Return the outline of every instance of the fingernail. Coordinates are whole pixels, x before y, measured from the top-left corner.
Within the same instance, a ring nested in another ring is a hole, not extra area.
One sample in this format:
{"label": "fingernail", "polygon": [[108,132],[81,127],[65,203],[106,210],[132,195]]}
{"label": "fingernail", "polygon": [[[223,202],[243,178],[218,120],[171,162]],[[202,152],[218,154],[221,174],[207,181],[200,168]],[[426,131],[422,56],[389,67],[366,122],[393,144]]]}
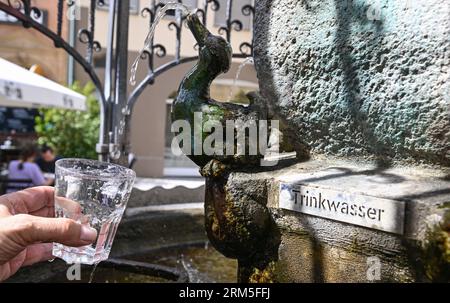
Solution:
{"label": "fingernail", "polygon": [[94,242],[97,236],[97,232],[96,229],[90,227],[85,225],[82,225],[81,228],[80,240],[88,242]]}

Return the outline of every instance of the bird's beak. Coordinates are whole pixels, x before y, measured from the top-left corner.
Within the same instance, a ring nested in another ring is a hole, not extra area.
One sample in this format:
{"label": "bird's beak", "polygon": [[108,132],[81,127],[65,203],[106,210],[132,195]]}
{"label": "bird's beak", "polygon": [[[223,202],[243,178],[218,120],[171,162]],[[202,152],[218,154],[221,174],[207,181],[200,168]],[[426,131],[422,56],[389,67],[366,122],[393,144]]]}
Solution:
{"label": "bird's beak", "polygon": [[210,33],[206,27],[202,24],[196,13],[196,12],[192,13],[187,16],[187,21],[188,25],[196,40],[199,46],[201,47],[204,45],[207,38],[210,34]]}

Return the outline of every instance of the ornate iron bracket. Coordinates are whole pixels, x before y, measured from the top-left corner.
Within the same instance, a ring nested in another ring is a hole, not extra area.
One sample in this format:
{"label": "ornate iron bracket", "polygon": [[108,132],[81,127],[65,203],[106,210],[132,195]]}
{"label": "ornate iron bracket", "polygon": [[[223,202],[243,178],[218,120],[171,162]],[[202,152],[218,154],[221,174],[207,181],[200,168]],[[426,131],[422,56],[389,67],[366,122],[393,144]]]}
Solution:
{"label": "ornate iron bracket", "polygon": [[[167,71],[181,64],[198,60],[198,56],[188,57],[182,58],[180,54],[181,48],[181,32],[185,19],[177,15],[175,20],[169,23],[169,28],[174,29],[176,34],[175,59],[156,68],[154,66],[155,55],[161,58],[166,56],[167,52],[166,48],[160,44],[155,44],[151,40],[151,46],[144,54],[143,59],[148,60],[148,71],[147,75],[136,87],[130,95],[129,100],[130,108],[132,109],[142,93],[148,85],[153,85],[157,77]],[[231,42],[231,34],[233,30],[238,31],[243,31],[243,24],[240,20],[234,19],[232,14],[233,0],[227,0],[226,27],[220,27],[218,33],[226,36],[227,41]],[[203,8],[198,8],[196,12],[205,25],[208,20],[208,12],[212,11],[217,12],[221,7],[219,0],[204,0]],[[239,52],[233,53],[233,58],[246,58],[253,55],[253,48],[252,41],[240,43]],[[163,7],[164,3],[152,0],[150,6],[143,8],[141,14],[145,17],[150,16],[150,27],[154,20],[156,12],[159,7]],[[241,8],[242,14],[254,18],[254,6],[246,4]],[[177,0],[180,4],[184,1]]]}
{"label": "ornate iron bracket", "polygon": [[[73,58],[85,71],[96,87],[99,100],[101,116],[100,137],[96,149],[103,161],[112,161],[125,162],[128,150],[128,126],[132,109],[146,87],[154,84],[156,78],[167,71],[181,64],[197,60],[198,56],[188,57],[183,57],[181,53],[181,35],[185,19],[177,12],[173,21],[168,24],[169,28],[175,31],[175,55],[173,60],[155,68],[155,57],[163,58],[168,54],[165,46],[151,41],[151,46],[143,55],[143,59],[148,60],[148,71],[147,75],[130,94],[127,94],[127,83],[124,79],[126,73],[127,41],[116,41],[115,52],[112,52],[115,36],[128,37],[129,0],[109,0],[109,27],[107,51],[107,58],[104,85],[100,79],[93,64],[94,52],[101,51],[101,45],[95,38],[96,7],[106,5],[105,0],[90,0],[89,8],[88,26],[78,32],[78,40],[87,46],[85,54],[81,54],[75,47],[65,40],[62,33],[64,16],[67,10],[75,8],[77,0],[57,0],[57,25],[54,31],[36,21],[42,15],[42,11],[31,4],[31,0],[8,0],[0,2],[0,10],[18,19],[25,28],[33,28],[54,42],[55,48],[61,48]],[[243,31],[243,22],[232,17],[233,0],[227,0],[226,11],[226,26],[219,28],[219,34],[225,35],[230,43],[232,31]],[[220,2],[216,0],[204,0],[204,5],[196,11],[203,22],[207,23],[208,13],[220,10]],[[141,12],[142,17],[149,17],[149,27],[153,24],[158,7],[162,7],[166,4],[160,1],[150,0],[148,7],[144,7]],[[253,49],[251,41],[240,44],[239,51],[233,54],[233,58],[245,58],[252,55]],[[254,9],[252,5],[244,5],[241,10],[244,16],[254,16]],[[125,120],[125,134],[118,136],[114,133]],[[128,98],[128,111],[122,112],[123,104]],[[123,96],[129,96],[121,103],[114,100],[123,100]],[[122,154],[117,157],[112,155],[118,151]],[[183,0],[175,0],[182,4]],[[126,20],[125,24],[121,21]]]}

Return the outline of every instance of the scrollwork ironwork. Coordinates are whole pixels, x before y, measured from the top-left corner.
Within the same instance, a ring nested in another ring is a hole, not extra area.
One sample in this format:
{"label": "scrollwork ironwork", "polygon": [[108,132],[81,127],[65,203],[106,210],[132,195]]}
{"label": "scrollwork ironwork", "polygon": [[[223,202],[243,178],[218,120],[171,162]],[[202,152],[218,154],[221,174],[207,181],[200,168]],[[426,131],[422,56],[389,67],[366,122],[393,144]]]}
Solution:
{"label": "scrollwork ironwork", "polygon": [[[30,6],[30,1],[19,1],[17,0],[13,3],[9,0],[6,2],[0,2],[0,10],[20,21],[25,28],[32,28],[34,29],[54,42],[55,47],[64,49],[73,59],[81,65],[88,75],[95,86],[99,97],[100,117],[101,122],[99,144],[102,150],[101,155],[105,155],[103,147],[107,139],[104,131],[107,112],[107,101],[103,89],[103,85],[91,63],[87,61],[81,54],[60,35],[34,19],[42,17],[42,13],[38,8]],[[95,44],[93,48],[99,48]],[[102,159],[107,160],[103,156]]]}
{"label": "scrollwork ironwork", "polygon": [[154,11],[148,7],[145,7],[141,9],[141,16],[145,18],[145,17],[149,16],[151,20],[154,20]]}
{"label": "scrollwork ironwork", "polygon": [[[42,11],[36,7],[32,6],[30,0],[18,0],[10,1],[12,0],[7,0],[8,5],[12,8],[21,12],[26,16],[30,18],[39,19],[42,15]],[[22,20],[22,22],[23,26],[27,28],[31,27],[30,23],[26,20]]]}
{"label": "scrollwork ironwork", "polygon": [[253,53],[253,45],[247,42],[244,42],[240,44],[239,49],[242,55],[246,56],[251,57]]}
{"label": "scrollwork ironwork", "polygon": [[[237,32],[239,32],[243,30],[244,26],[241,20],[235,19],[234,20],[232,15],[233,9],[233,2],[232,0],[228,0],[227,2],[226,13],[226,20],[224,25],[219,28],[218,33],[225,36],[228,42],[231,42],[231,34],[233,30]],[[241,11],[244,16],[254,16],[254,7],[249,4],[242,6]]]}
{"label": "scrollwork ironwork", "polygon": [[168,25],[168,28],[171,30],[180,30],[181,28],[181,26],[177,23],[174,21],[172,23],[171,21]]}
{"label": "scrollwork ironwork", "polygon": [[41,17],[42,15],[42,11],[36,7],[31,7],[30,10],[30,16],[32,15],[33,17],[37,19]]}
{"label": "scrollwork ironwork", "polygon": [[[41,17],[43,13],[39,8],[32,6],[30,0],[9,0],[5,3],[0,2],[0,10],[18,19],[26,28],[31,27],[35,29],[53,41],[56,47],[62,48],[78,62],[87,72],[98,89],[101,94],[102,90],[102,86],[101,82],[96,74],[94,69],[90,63],[86,61],[75,48],[67,43],[61,35],[62,19],[64,1],[58,1],[57,5],[58,15],[58,21],[57,28],[55,33],[45,26],[34,20]],[[91,28],[92,31],[85,29],[80,30],[80,41],[84,43],[90,43],[93,50],[99,50],[100,44],[93,40],[93,32],[94,28]],[[67,8],[75,5],[76,1],[74,0],[66,0]],[[59,20],[61,20],[61,25],[59,24]]]}
{"label": "scrollwork ironwork", "polygon": [[220,8],[220,4],[218,0],[204,0],[203,8],[198,8],[196,11],[196,12],[200,19],[201,18],[203,24],[206,24],[207,20],[208,7],[209,9],[210,7],[212,11],[218,11]]}
{"label": "scrollwork ironwork", "polygon": [[89,20],[88,29],[81,29],[78,33],[78,38],[80,42],[87,45],[87,52],[86,59],[92,66],[93,60],[93,52],[101,52],[101,45],[98,41],[94,40],[95,30],[95,19],[96,7],[97,3],[103,5],[104,5],[104,0],[90,0],[89,16]]}
{"label": "scrollwork ironwork", "polygon": [[255,14],[255,10],[253,6],[251,5],[244,5],[241,10],[243,15],[246,16],[252,16],[250,15],[254,16]]}
{"label": "scrollwork ironwork", "polygon": [[[18,0],[10,1],[12,0],[7,0],[8,5],[12,8],[13,8],[17,10],[23,10],[25,5],[27,1]],[[28,2],[29,4],[29,1]]]}
{"label": "scrollwork ironwork", "polygon": [[163,45],[159,44],[157,44],[153,46],[154,55],[155,54],[160,58],[161,58],[165,57],[167,53],[166,49]]}
{"label": "scrollwork ironwork", "polygon": [[[88,26],[79,30],[78,39],[81,43],[87,45],[86,52],[84,56],[64,39],[63,26],[65,9],[73,9],[77,4],[77,0],[60,0],[56,1],[57,9],[57,24],[54,32],[46,26],[36,21],[43,16],[43,12],[31,4],[31,0],[7,0],[0,3],[0,10],[20,20],[24,27],[33,28],[53,41],[55,46],[63,49],[79,63],[87,73],[96,87],[99,96],[102,116],[107,118],[107,113],[112,109],[108,106],[110,95],[103,90],[103,85],[98,76],[93,65],[93,54],[100,51],[102,47],[95,37],[96,7],[106,5],[105,0],[90,0],[88,7]],[[148,85],[154,84],[156,78],[167,71],[179,65],[197,60],[199,56],[181,57],[181,35],[186,17],[177,11],[174,19],[169,20],[168,27],[175,32],[176,45],[174,58],[168,62],[157,67],[154,66],[155,58],[162,58],[167,56],[168,52],[164,45],[156,43],[152,40],[147,50],[142,55],[142,59],[148,60],[148,74],[129,96],[130,108],[134,104]],[[219,33],[226,36],[227,41],[231,42],[232,31],[242,31],[244,27],[242,21],[232,17],[233,0],[226,0],[226,8],[221,8],[220,0],[204,0],[196,12],[204,24],[206,24],[211,12],[216,12],[222,9],[226,9],[226,24],[218,29]],[[157,10],[165,5],[163,1],[149,0],[149,6],[141,9],[141,16],[149,18],[149,28],[154,23]],[[233,53],[233,58],[244,58],[252,55],[253,49],[251,41],[241,43],[238,50]],[[111,16],[123,16],[124,11],[119,11],[119,0],[110,0],[110,22],[110,26],[114,32],[115,25],[114,20]],[[107,133],[111,126],[107,120],[106,125],[102,124],[106,131],[100,130],[105,139],[100,139],[99,148],[102,154],[106,154]],[[241,9],[243,16],[254,16],[254,6],[245,4]],[[111,83],[113,70],[111,66],[106,72],[105,83]],[[118,55],[110,55],[110,66]],[[108,91],[110,84],[104,84]],[[112,43],[113,39],[108,39],[108,44]],[[107,46],[108,50],[112,48],[112,44]],[[177,0],[181,4],[183,0]],[[198,44],[194,48],[198,49]],[[119,54],[123,56],[127,54]]]}
{"label": "scrollwork ironwork", "polygon": [[[197,56],[193,57],[183,58],[179,56],[181,32],[184,17],[177,20],[171,21],[168,25],[169,29],[176,31],[176,43],[175,58],[171,61],[156,68],[153,65],[155,55],[159,57],[155,50],[157,48],[163,47],[164,51],[163,53],[166,57],[166,51],[164,47],[151,41],[151,46],[145,53],[143,59],[149,60],[149,68],[147,77],[142,81],[137,86],[130,96],[130,103],[134,104],[147,85],[153,85],[156,77],[170,69],[180,64],[196,60]],[[218,29],[219,34],[225,35],[228,41],[231,42],[231,31],[242,31],[244,27],[242,20],[232,18],[232,14],[233,0],[227,0],[227,7],[226,24]],[[206,24],[209,10],[217,12],[221,7],[221,3],[217,0],[205,0],[202,6],[195,11],[204,24]],[[142,9],[140,14],[144,17],[150,16],[150,22],[149,26],[151,27],[153,23],[157,9],[166,4],[152,0],[150,6]],[[253,55],[253,47],[251,42],[244,42],[239,45],[239,50],[233,54],[233,58],[245,58]],[[254,6],[247,4],[241,8],[243,16],[254,16]],[[195,44],[193,49],[198,50],[198,44]],[[183,1],[177,0],[180,4]]]}

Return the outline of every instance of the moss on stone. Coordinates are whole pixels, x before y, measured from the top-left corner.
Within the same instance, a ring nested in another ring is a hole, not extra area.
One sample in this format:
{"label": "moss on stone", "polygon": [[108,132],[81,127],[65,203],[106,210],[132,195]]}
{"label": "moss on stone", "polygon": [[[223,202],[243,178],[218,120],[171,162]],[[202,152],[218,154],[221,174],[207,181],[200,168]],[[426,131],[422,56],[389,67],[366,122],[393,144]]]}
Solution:
{"label": "moss on stone", "polygon": [[226,207],[223,214],[227,221],[227,229],[234,233],[241,241],[245,241],[250,237],[250,233],[245,225],[244,226],[245,219],[242,212],[239,207],[235,205],[233,197],[229,193],[227,190],[226,201]]}
{"label": "moss on stone", "polygon": [[240,222],[244,219],[236,216],[234,211],[228,206],[224,212],[223,211],[223,215],[226,219],[227,223],[227,230],[234,233],[237,237],[243,241],[245,241],[249,236],[249,232],[245,226]]}
{"label": "moss on stone", "polygon": [[450,201],[448,202],[441,203],[443,204],[438,207],[438,208],[442,208],[441,209],[445,208],[449,208],[450,210]]}
{"label": "moss on stone", "polygon": [[425,267],[425,274],[431,281],[440,282],[450,282],[450,210],[445,213],[445,214],[440,224],[436,225],[434,229],[430,230],[427,239],[423,252],[423,260]]}
{"label": "moss on stone", "polygon": [[356,236],[354,235],[353,234],[352,241],[352,242],[349,248],[348,249],[349,252],[353,253],[357,253],[361,251],[361,249]]}
{"label": "moss on stone", "polygon": [[274,283],[275,281],[275,273],[274,275],[275,269],[275,262],[271,261],[264,269],[253,268],[253,271],[249,278],[249,283]]}

